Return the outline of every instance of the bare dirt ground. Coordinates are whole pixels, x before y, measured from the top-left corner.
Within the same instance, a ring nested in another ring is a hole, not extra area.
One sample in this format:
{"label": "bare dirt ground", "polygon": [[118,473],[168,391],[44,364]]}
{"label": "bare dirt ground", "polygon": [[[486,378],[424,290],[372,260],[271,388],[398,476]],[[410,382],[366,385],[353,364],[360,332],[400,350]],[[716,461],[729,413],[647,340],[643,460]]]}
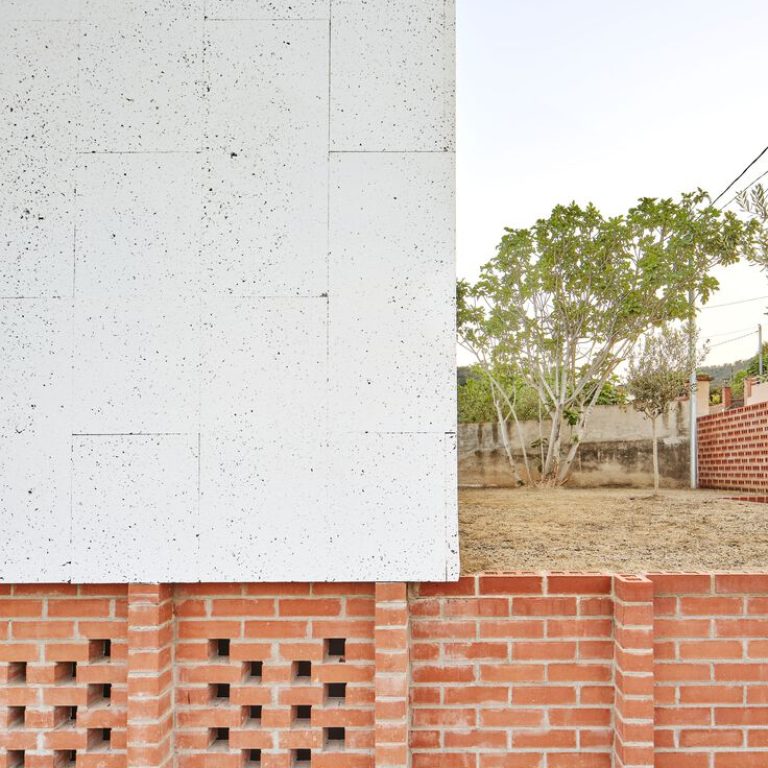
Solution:
{"label": "bare dirt ground", "polygon": [[462,572],[526,570],[585,570],[641,572],[659,570],[735,570],[768,568],[768,504],[728,500],[728,492],[667,490],[654,498],[650,492],[631,489],[558,489],[530,490],[500,489],[461,489],[459,493]]}

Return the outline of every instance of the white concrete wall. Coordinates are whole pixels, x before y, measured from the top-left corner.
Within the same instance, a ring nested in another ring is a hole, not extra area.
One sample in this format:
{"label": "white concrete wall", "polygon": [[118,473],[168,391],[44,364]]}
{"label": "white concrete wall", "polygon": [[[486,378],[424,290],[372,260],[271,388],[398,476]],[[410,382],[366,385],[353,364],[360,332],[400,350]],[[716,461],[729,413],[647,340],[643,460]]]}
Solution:
{"label": "white concrete wall", "polygon": [[750,382],[749,386],[745,386],[745,405],[753,405],[768,401],[768,382],[763,382],[755,381],[754,383]]}
{"label": "white concrete wall", "polygon": [[454,8],[449,0],[0,0],[0,356],[0,510],[3,536],[0,581],[243,580],[408,580],[452,578],[458,574],[454,364]]}

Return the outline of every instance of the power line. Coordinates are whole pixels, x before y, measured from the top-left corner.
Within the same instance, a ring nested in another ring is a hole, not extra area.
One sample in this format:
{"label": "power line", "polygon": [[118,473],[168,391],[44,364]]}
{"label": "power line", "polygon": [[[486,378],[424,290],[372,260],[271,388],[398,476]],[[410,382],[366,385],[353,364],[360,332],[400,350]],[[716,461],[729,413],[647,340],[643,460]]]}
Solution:
{"label": "power line", "polygon": [[[715,198],[710,201],[710,206],[714,207],[718,200],[724,196],[768,151],[768,146],[766,146],[741,172],[738,176],[725,187]],[[747,188],[750,187],[766,175],[768,171],[766,171],[749,184]],[[736,199],[735,196],[719,210],[724,210]],[[659,242],[662,244],[672,237],[672,232]],[[700,213],[696,218],[696,220],[700,219],[704,213]]]}
{"label": "power line", "polygon": [[704,305],[700,308],[703,310],[713,309],[726,307],[733,306],[760,300],[768,299],[768,295],[763,295],[750,298],[726,303],[711,305]]}
{"label": "power line", "polygon": [[729,191],[768,151],[768,146],[766,146],[742,171],[718,196],[711,201],[711,205],[713,205]]}
{"label": "power line", "polygon": [[735,334],[742,333],[753,328],[755,326],[753,325],[752,325],[738,329],[734,329],[730,331],[726,332],[719,333],[713,334],[708,334],[706,338],[716,338],[726,336],[730,336]]}
{"label": "power line", "polygon": [[[744,187],[744,191],[750,188],[767,175],[768,175],[768,171],[765,171],[749,183]],[[736,196],[734,195],[729,201],[722,206],[722,211],[736,201]]]}
{"label": "power line", "polygon": [[710,349],[726,344],[741,340],[753,336],[759,332],[755,330],[750,333],[745,334],[736,338],[730,339],[723,341],[710,345]]}

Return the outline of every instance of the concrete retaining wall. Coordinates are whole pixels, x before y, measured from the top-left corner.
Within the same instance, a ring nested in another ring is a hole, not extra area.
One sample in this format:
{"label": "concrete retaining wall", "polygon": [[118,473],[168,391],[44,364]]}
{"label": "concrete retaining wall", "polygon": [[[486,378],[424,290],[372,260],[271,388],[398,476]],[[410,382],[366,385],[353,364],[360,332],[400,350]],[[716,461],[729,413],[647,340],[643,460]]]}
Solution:
{"label": "concrete retaining wall", "polygon": [[[571,481],[572,485],[581,487],[614,486],[646,487],[652,485],[652,445],[650,424],[639,412],[618,406],[598,406],[589,422],[586,441],[582,444]],[[512,486],[514,482],[507,460],[498,426],[494,423],[459,424],[459,485]],[[689,467],[688,444],[688,411],[686,402],[680,402],[658,423],[661,482],[665,487],[683,487],[687,484]],[[539,422],[528,421],[521,424],[524,440],[534,465],[538,461]],[[512,424],[509,428],[509,441],[515,451],[520,471],[523,471],[521,443],[515,428]],[[548,425],[546,421],[543,426],[545,435]]]}

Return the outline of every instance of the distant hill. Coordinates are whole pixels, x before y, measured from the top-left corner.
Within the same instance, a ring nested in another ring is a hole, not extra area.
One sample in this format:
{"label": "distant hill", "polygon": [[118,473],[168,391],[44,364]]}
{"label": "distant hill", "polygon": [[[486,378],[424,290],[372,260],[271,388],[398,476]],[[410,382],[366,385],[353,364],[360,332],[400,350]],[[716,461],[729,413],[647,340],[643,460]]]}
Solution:
{"label": "distant hill", "polygon": [[712,385],[719,386],[726,382],[732,380],[734,374],[739,371],[747,368],[755,358],[749,358],[729,363],[723,364],[715,366],[714,365],[704,366],[700,367],[701,372],[712,377]]}

